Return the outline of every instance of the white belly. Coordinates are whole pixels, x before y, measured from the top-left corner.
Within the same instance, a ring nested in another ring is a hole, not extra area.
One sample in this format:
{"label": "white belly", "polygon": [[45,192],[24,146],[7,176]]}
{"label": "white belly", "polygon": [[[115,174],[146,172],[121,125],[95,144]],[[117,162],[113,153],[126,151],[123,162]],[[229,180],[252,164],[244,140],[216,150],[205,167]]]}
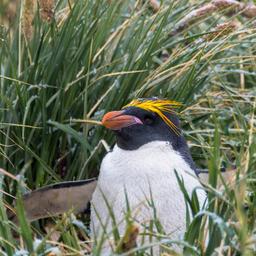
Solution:
{"label": "white belly", "polygon": [[[126,197],[128,198],[129,206],[131,210],[131,216],[133,220],[141,225],[140,232],[144,231],[142,227],[149,226],[151,220],[157,218],[160,222],[166,234],[170,234],[170,238],[177,239],[184,234],[186,226],[186,210],[183,193],[181,191],[177,181],[174,170],[176,170],[179,176],[183,178],[187,191],[190,195],[195,187],[200,187],[200,184],[195,176],[194,172],[178,153],[174,151],[169,143],[163,142],[151,142],[134,151],[127,151],[115,146],[112,152],[108,153],[103,160],[102,163],[97,187],[93,195],[92,202],[91,225],[92,231],[95,237],[99,239],[103,231],[102,225],[106,226],[107,233],[111,234],[113,226],[109,210],[107,204],[111,207],[121,236],[124,233],[126,224],[125,218],[128,207]],[[204,193],[201,189],[198,195],[199,199],[202,203],[205,197]],[[153,208],[151,203],[153,198],[154,204]]]}

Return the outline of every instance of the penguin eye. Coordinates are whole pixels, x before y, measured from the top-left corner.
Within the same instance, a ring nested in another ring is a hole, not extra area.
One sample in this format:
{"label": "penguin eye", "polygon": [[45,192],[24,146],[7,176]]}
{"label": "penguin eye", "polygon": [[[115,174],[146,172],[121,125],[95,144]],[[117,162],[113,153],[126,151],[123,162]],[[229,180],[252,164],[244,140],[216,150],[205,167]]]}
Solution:
{"label": "penguin eye", "polygon": [[144,124],[149,125],[151,125],[154,121],[154,120],[153,116],[147,115],[145,116],[144,117]]}

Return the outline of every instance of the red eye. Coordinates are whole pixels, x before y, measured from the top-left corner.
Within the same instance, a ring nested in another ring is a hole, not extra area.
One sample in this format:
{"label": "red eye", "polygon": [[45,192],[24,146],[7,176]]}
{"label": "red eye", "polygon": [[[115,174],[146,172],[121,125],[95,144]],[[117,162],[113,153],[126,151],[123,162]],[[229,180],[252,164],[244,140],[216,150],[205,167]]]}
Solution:
{"label": "red eye", "polygon": [[144,124],[149,125],[151,125],[153,122],[154,121],[152,116],[147,115],[147,116],[144,117]]}

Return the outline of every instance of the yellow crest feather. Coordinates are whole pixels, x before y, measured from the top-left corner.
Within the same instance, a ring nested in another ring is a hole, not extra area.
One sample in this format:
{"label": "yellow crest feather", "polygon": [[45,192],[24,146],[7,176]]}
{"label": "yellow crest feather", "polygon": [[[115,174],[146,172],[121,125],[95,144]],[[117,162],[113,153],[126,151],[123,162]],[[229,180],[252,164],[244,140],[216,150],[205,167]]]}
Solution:
{"label": "yellow crest feather", "polygon": [[178,102],[169,100],[161,99],[145,99],[147,100],[141,99],[137,99],[132,101],[128,104],[122,108],[133,107],[131,106],[136,107],[149,111],[156,113],[178,136],[180,133],[178,129],[174,123],[166,116],[164,112],[169,113],[175,113],[174,108],[179,108],[182,104]]}

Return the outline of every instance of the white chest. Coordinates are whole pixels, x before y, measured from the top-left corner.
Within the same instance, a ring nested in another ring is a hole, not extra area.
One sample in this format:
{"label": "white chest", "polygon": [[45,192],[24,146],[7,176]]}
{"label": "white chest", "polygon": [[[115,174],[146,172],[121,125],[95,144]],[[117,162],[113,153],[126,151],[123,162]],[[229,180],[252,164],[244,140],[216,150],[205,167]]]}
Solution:
{"label": "white chest", "polygon": [[[126,197],[128,198],[129,206],[132,210],[132,216],[134,220],[147,225],[150,220],[154,219],[155,214],[160,221],[166,233],[177,233],[172,237],[177,238],[177,234],[183,234],[185,229],[186,211],[183,194],[181,191],[176,178],[175,171],[182,177],[187,190],[190,195],[195,187],[199,187],[200,185],[193,171],[180,155],[166,142],[151,142],[134,151],[129,151],[123,150],[115,146],[112,152],[107,154],[102,163],[99,178],[98,185],[92,199],[92,210],[91,219],[94,231],[97,236],[102,229],[102,225],[111,222],[109,211],[107,204],[109,204],[115,216],[116,221],[119,225],[121,233],[124,231],[125,225],[124,217],[127,210],[127,202]],[[199,196],[200,201],[204,201],[204,195],[202,192]],[[108,224],[107,229],[110,233],[112,226]],[[153,199],[154,208],[150,203]]]}

